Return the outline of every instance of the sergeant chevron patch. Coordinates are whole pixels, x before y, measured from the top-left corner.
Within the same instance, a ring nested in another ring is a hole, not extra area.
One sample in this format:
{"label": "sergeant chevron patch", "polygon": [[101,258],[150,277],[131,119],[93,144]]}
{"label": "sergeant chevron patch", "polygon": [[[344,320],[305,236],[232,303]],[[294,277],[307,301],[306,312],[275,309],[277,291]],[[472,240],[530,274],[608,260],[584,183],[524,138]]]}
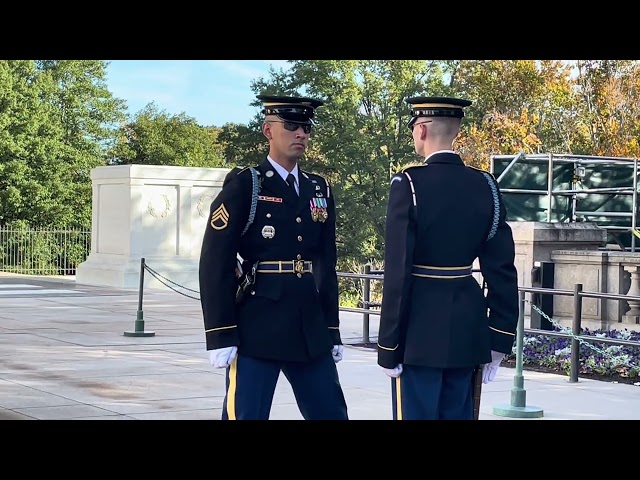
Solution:
{"label": "sergeant chevron patch", "polygon": [[212,214],[210,222],[211,227],[217,230],[222,230],[228,226],[229,214],[224,205],[225,204],[221,204]]}

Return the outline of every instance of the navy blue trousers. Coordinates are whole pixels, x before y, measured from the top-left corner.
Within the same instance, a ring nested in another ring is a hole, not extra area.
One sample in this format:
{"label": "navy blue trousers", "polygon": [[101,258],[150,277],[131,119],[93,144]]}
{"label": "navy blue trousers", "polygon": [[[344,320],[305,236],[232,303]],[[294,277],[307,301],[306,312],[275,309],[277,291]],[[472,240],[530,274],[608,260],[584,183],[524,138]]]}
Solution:
{"label": "navy blue trousers", "polygon": [[268,420],[279,375],[282,370],[292,388],[300,411],[305,420],[348,420],[346,403],[339,380],[336,365],[330,352],[310,362],[284,362],[267,360],[238,355],[226,371],[226,393],[223,405],[222,420]]}
{"label": "navy blue trousers", "polygon": [[392,404],[394,420],[473,420],[473,387],[472,382],[473,368],[453,369],[444,369],[410,365],[403,365],[403,373],[397,378],[392,378]]}

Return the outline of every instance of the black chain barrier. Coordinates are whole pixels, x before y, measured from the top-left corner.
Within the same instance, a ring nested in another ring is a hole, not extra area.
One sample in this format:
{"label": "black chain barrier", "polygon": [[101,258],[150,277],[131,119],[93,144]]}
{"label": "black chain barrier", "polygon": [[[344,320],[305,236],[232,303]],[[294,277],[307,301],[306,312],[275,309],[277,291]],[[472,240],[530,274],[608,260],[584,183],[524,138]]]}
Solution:
{"label": "black chain barrier", "polygon": [[[199,294],[198,290],[194,290],[187,287],[179,284],[165,277],[150,267],[145,263],[143,268],[148,272],[161,283],[169,288],[175,292],[189,298],[200,301],[200,298],[192,296],[177,290],[171,285],[169,283],[177,286],[185,290]],[[170,282],[165,284],[165,281]]]}

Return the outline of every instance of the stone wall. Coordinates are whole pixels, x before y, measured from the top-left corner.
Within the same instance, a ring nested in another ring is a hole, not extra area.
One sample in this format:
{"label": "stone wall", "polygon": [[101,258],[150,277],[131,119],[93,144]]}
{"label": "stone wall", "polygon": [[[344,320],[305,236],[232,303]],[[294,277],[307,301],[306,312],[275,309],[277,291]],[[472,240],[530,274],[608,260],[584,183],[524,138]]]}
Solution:
{"label": "stone wall", "polygon": [[[229,169],[144,165],[97,166],[91,173],[93,194],[92,205],[92,239],[91,252],[87,260],[77,267],[76,282],[87,284],[127,288],[138,288],[140,275],[140,260],[143,256],[147,265],[170,280],[192,289],[198,289],[198,265],[202,240],[211,202],[219,192]],[[147,272],[145,276],[145,286],[166,288]]]}

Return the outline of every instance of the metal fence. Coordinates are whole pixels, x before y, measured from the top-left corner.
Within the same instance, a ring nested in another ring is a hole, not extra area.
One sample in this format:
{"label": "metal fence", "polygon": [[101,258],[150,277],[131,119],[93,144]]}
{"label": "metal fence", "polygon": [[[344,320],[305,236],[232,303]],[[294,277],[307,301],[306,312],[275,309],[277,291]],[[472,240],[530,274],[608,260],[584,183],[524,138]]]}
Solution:
{"label": "metal fence", "polygon": [[76,267],[88,257],[91,247],[91,231],[86,230],[33,228],[23,229],[7,227],[0,227],[0,271],[10,273],[34,275],[75,275]]}
{"label": "metal fence", "polygon": [[[582,335],[582,303],[584,298],[590,298],[631,301],[640,301],[640,296],[583,291],[583,284],[575,284],[574,290],[518,286],[520,311],[517,343],[522,347],[522,334],[567,338],[571,340],[570,353],[570,365],[569,382],[577,382],[579,377],[580,357],[580,343],[606,356],[605,352],[592,344],[597,343],[619,346],[635,347],[640,348],[640,342],[592,335]],[[524,310],[527,294],[533,293],[553,295],[572,296],[574,304],[571,328],[565,327],[547,315],[529,300],[530,306],[555,326],[558,330],[548,330],[528,328],[523,328],[524,322]],[[341,311],[363,314],[362,343],[370,343],[370,315],[380,315],[379,303],[370,301],[371,281],[383,282],[383,271],[375,271],[365,268],[365,273],[360,274],[352,273],[338,272],[338,277],[363,279],[362,295],[362,307],[340,307]],[[522,357],[522,351],[515,352]],[[480,271],[474,269],[474,273]]]}
{"label": "metal fence", "polygon": [[[86,260],[91,250],[91,232],[82,230],[53,230],[33,228],[23,229],[0,227],[0,271],[10,273],[38,275],[74,275],[78,265]],[[574,301],[573,318],[571,328],[564,327],[537,307],[530,300],[531,307],[555,326],[557,330],[546,330],[527,328],[521,331],[526,334],[569,338],[571,342],[571,360],[570,381],[577,382],[579,371],[579,344],[588,345],[595,350],[599,349],[591,344],[596,343],[624,346],[640,347],[640,342],[596,336],[582,335],[582,298],[592,298],[629,301],[640,301],[639,296],[583,291],[582,284],[576,284],[573,291],[549,288],[527,287],[519,287],[520,301],[520,323],[524,318],[524,304],[527,300],[525,295],[536,293],[540,294],[573,296]],[[372,270],[370,266],[366,265],[363,273],[338,272],[338,277],[362,280],[361,287],[362,297],[358,307],[339,306],[340,311],[358,313],[362,313],[362,343],[370,343],[370,315],[380,315],[380,302],[371,300],[372,282],[383,282],[384,274],[383,270]],[[144,259],[142,259],[141,279],[145,268]],[[142,299],[142,284],[139,292]]]}

